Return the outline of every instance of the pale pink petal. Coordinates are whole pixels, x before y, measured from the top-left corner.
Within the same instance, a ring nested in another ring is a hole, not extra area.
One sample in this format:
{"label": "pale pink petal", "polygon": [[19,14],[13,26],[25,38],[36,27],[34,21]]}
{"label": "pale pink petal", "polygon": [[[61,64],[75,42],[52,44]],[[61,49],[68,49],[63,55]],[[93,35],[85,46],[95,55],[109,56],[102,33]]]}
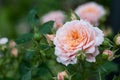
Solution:
{"label": "pale pink petal", "polygon": [[96,61],[95,57],[90,54],[88,54],[86,60],[89,62],[96,62]]}
{"label": "pale pink petal", "polygon": [[99,28],[95,27],[94,28],[96,37],[95,41],[96,40],[95,46],[96,45],[97,46],[101,45],[104,40],[104,36],[103,31],[102,32]]}

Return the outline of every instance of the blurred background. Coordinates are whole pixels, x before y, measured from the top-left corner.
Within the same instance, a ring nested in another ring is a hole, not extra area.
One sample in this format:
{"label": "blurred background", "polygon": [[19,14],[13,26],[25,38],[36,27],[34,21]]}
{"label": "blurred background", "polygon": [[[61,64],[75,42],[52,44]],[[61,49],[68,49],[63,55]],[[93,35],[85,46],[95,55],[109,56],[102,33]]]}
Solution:
{"label": "blurred background", "polygon": [[[17,38],[15,37],[23,33],[25,33],[29,31],[29,27],[27,23],[27,19],[28,13],[29,13],[31,9],[36,8],[37,8],[39,12],[38,16],[40,17],[44,14],[52,10],[62,10],[66,12],[67,11],[71,9],[74,9],[79,5],[89,1],[94,1],[98,3],[103,5],[106,8],[110,10],[111,10],[111,7],[115,8],[111,5],[111,3],[114,4],[116,3],[112,3],[112,0],[49,0],[51,1],[47,0],[0,0],[0,36],[3,37],[5,36],[11,39]],[[115,20],[117,20],[116,23],[120,20],[117,19],[115,18],[116,19],[112,19],[112,21]],[[112,14],[115,15],[114,12],[115,11],[117,10],[112,10]],[[118,0],[113,0],[113,2],[117,1]],[[111,25],[115,26],[117,27],[114,23],[114,25],[113,24]],[[115,17],[111,17],[113,18]],[[108,22],[107,23],[108,25]]]}
{"label": "blurred background", "polygon": [[[10,39],[14,39],[18,36],[24,33],[26,33],[30,31],[30,28],[28,24],[28,15],[31,9],[36,8],[38,11],[38,16],[40,17],[46,13],[53,10],[62,10],[66,12],[73,8],[73,10],[79,5],[85,3],[89,1],[94,1],[102,5],[108,10],[110,15],[106,17],[108,18],[107,19],[105,23],[105,24],[111,26],[113,28],[114,34],[118,33],[120,30],[120,21],[119,23],[120,15],[120,10],[119,3],[120,5],[120,0],[0,0],[0,37],[8,37]],[[117,59],[115,62],[118,63],[120,63],[120,60]],[[112,75],[115,74],[119,74],[117,73],[112,73]],[[107,80],[110,80],[110,75],[109,77],[108,75],[109,79]]]}

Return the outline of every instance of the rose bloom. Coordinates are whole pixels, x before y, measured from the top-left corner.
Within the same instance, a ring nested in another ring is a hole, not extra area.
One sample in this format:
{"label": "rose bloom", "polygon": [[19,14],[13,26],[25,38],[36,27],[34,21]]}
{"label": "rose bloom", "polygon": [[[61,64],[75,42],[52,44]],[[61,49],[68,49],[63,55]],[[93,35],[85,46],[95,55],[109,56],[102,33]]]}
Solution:
{"label": "rose bloom", "polygon": [[61,11],[52,11],[52,12],[45,14],[42,18],[42,23],[43,23],[53,20],[54,22],[54,28],[60,28],[62,26],[65,19],[64,13]]}
{"label": "rose bloom", "polygon": [[97,3],[94,2],[90,2],[79,6],[75,11],[78,16],[82,19],[84,19],[90,22],[91,24],[96,25],[98,24],[98,20],[104,15],[105,15],[105,11],[103,7],[103,6],[97,4]]}
{"label": "rose bloom", "polygon": [[56,33],[56,38],[55,36],[53,43],[54,41],[55,47],[55,54],[57,57],[57,61],[67,66],[69,64],[75,64],[77,62],[77,58],[76,53],[81,50],[84,50],[86,52],[86,56],[87,56],[86,60],[90,62],[94,62],[96,61],[95,58],[99,53],[97,46],[99,46],[104,41],[104,37],[103,37],[104,35],[102,31],[98,28],[97,27],[93,27],[91,24],[86,21],[82,20],[73,20],[73,21],[65,23],[62,27],[58,29]]}

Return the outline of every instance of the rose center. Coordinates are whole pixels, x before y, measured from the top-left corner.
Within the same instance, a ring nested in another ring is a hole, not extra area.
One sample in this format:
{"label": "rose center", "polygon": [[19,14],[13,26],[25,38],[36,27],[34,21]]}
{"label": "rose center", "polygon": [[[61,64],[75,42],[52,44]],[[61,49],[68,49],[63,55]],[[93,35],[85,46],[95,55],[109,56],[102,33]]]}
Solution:
{"label": "rose center", "polygon": [[79,45],[80,42],[81,44],[82,39],[82,35],[78,34],[80,33],[76,31],[72,31],[72,33],[71,31],[69,35],[68,33],[67,39],[67,43],[71,46],[75,47],[75,46]]}
{"label": "rose center", "polygon": [[95,12],[95,8],[91,7],[87,8],[84,12],[89,13]]}

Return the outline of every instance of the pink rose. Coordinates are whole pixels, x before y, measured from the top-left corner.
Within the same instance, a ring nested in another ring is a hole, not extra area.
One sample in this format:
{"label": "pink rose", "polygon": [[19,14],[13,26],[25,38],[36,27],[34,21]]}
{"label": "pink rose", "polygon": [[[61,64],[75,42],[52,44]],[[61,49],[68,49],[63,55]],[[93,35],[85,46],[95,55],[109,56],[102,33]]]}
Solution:
{"label": "pink rose", "polygon": [[90,2],[79,6],[75,11],[78,16],[82,19],[84,19],[90,22],[91,24],[96,25],[97,25],[100,18],[104,15],[105,15],[105,11],[103,7],[103,6],[96,4],[98,3],[92,2]]}
{"label": "pink rose", "polygon": [[86,21],[82,20],[73,20],[73,21],[65,23],[62,27],[58,29],[56,33],[56,38],[55,36],[53,43],[54,41],[55,47],[55,54],[57,57],[57,61],[67,66],[69,64],[75,64],[77,62],[76,53],[81,50],[84,50],[86,52],[86,56],[87,56],[86,60],[90,62],[95,62],[95,58],[99,53],[97,46],[98,46],[103,43],[104,37],[102,36],[104,36],[102,31],[98,28],[97,27],[93,27],[91,24]]}
{"label": "pink rose", "polygon": [[51,12],[46,14],[42,17],[42,21],[43,23],[47,22],[51,20],[55,21],[54,26],[54,28],[58,28],[62,26],[65,19],[64,13],[61,11],[53,11]]}

